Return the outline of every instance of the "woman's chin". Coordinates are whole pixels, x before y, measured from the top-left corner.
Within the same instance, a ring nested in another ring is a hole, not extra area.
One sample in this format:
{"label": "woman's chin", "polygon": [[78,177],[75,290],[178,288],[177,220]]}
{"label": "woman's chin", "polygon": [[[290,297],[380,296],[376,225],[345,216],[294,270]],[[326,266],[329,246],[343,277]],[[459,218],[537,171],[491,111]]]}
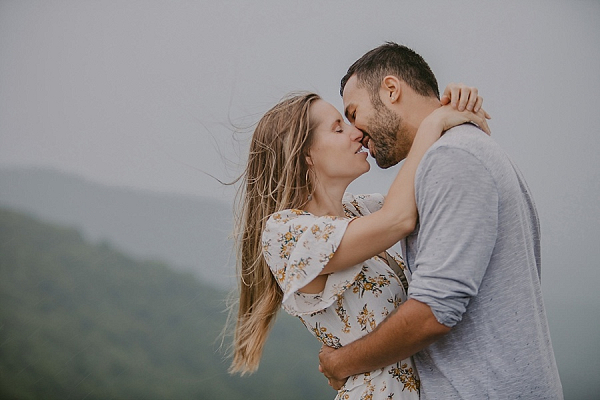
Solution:
{"label": "woman's chin", "polygon": [[361,176],[365,174],[370,171],[371,165],[367,162],[362,171],[356,173],[356,174],[352,180],[353,181],[357,179]]}

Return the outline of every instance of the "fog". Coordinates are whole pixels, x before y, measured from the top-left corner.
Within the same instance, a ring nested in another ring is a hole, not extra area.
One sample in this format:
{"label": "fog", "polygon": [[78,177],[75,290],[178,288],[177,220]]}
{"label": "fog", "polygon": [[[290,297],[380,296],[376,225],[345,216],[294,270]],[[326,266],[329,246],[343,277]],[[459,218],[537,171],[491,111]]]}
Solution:
{"label": "fog", "polygon": [[[600,235],[600,119],[597,96],[600,91],[600,1],[415,2],[365,1],[315,1],[288,3],[276,1],[96,1],[5,1],[0,1],[0,167],[33,166],[70,172],[104,184],[231,200],[235,188],[223,185],[208,175],[230,182],[241,172],[252,126],[265,111],[290,91],[313,90],[340,109],[339,81],[350,64],[368,50],[388,40],[408,45],[423,56],[436,74],[441,90],[448,82],[464,82],[478,87],[491,116],[492,135],[518,164],[532,190],[542,222],[543,284],[554,342],[570,343],[556,350],[559,364],[579,366],[568,379],[590,385],[599,366],[600,327],[597,320],[600,301],[597,239]],[[380,171],[373,162],[371,171],[351,185],[352,192],[385,192],[398,169]],[[553,316],[559,313],[571,315],[568,321]]]}

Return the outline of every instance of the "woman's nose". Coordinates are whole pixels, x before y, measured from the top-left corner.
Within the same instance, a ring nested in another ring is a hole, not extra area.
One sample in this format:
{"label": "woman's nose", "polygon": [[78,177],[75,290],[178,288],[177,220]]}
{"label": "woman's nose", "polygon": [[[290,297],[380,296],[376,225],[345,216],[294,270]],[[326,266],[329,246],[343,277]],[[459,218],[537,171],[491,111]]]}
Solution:
{"label": "woman's nose", "polygon": [[354,126],[353,125],[349,125],[350,132],[350,136],[353,141],[362,141],[364,135],[363,132]]}

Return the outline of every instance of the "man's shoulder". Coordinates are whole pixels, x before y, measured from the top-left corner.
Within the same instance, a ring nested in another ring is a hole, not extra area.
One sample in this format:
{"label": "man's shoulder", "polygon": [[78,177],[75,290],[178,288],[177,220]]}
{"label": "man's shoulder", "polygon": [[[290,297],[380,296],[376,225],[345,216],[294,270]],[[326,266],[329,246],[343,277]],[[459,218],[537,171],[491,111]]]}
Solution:
{"label": "man's shoulder", "polygon": [[481,130],[476,125],[470,124],[463,124],[452,128],[445,132],[443,136],[435,143],[430,148],[424,158],[425,159],[429,158],[444,157],[445,154],[444,149],[461,150],[463,151],[452,151],[454,157],[461,154],[466,158],[474,157],[484,163],[488,160],[506,157],[506,154],[500,146],[488,135]]}
{"label": "man's shoulder", "polygon": [[445,132],[444,135],[431,147],[441,147],[445,146],[457,148],[463,148],[465,149],[476,148],[480,146],[490,146],[493,142],[489,136],[475,125],[467,123],[452,128]]}
{"label": "man's shoulder", "polygon": [[473,171],[486,172],[495,182],[503,176],[510,176],[516,174],[516,168],[509,156],[494,139],[486,134],[473,124],[463,124],[447,131],[427,152],[421,161],[416,173],[416,181],[421,185],[425,176],[431,177],[438,181],[449,181],[459,174],[466,173],[473,175]]}

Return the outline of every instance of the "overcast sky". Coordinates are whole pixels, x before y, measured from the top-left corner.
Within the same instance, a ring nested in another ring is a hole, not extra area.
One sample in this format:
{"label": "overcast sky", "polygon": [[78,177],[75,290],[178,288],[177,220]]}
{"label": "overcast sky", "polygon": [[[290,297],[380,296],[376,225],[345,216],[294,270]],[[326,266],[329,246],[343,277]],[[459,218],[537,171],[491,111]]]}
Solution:
{"label": "overcast sky", "polygon": [[[101,183],[162,191],[230,198],[234,192],[201,173],[206,172],[224,180],[233,179],[240,170],[252,124],[288,91],[313,90],[340,108],[339,81],[349,65],[365,52],[389,39],[412,47],[429,62],[443,90],[448,81],[464,82],[478,87],[485,100],[484,105],[493,118],[490,124],[494,137],[515,160],[529,182],[542,218],[545,296],[600,306],[599,274],[600,202],[600,1],[422,1],[418,2],[394,1],[42,1],[0,0],[0,166],[41,166],[72,172]],[[374,164],[371,172],[351,186],[354,192],[385,192],[397,169],[381,172]]]}
{"label": "overcast sky", "polygon": [[[340,108],[339,80],[349,65],[366,51],[389,39],[408,45],[424,56],[437,75],[441,89],[452,80],[479,86],[492,120],[494,135],[522,167],[534,189],[545,194],[564,192],[567,184],[577,191],[585,190],[583,185],[598,182],[599,117],[596,97],[600,90],[600,3],[596,1],[505,1],[492,4],[477,1],[408,3],[385,1],[311,1],[282,5],[280,1],[1,1],[0,8],[0,164],[51,166],[106,183],[203,195],[221,195],[220,185],[197,171],[202,170],[223,179],[236,176],[250,131],[234,136],[234,128],[248,128],[273,104],[291,90],[313,90]],[[370,175],[375,190],[384,190],[394,172]]]}

